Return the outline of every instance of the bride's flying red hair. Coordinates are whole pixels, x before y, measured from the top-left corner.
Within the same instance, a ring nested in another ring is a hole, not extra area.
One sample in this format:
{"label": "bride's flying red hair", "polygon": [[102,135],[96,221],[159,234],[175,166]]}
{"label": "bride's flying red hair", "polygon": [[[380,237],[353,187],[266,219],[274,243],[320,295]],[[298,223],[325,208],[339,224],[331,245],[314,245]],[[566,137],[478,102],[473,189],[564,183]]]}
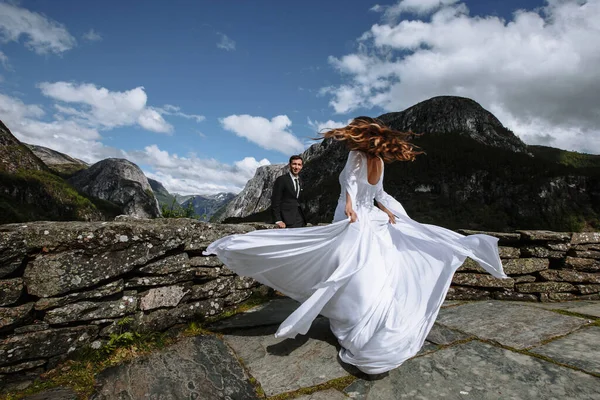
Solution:
{"label": "bride's flying red hair", "polygon": [[350,150],[356,150],[364,152],[368,154],[380,156],[387,163],[398,161],[414,161],[417,155],[425,153],[417,150],[418,147],[408,142],[410,138],[417,135],[411,132],[403,132],[392,129],[388,127],[381,121],[374,118],[361,116],[354,119],[345,127],[332,129],[320,134],[325,138],[332,138],[336,140],[345,141]]}

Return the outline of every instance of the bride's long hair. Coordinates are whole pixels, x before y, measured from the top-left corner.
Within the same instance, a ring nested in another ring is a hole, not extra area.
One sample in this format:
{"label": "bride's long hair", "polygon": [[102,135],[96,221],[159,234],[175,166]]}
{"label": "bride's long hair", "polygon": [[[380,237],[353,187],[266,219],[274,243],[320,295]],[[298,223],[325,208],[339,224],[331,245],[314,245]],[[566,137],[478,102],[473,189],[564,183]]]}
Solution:
{"label": "bride's long hair", "polygon": [[380,156],[386,163],[390,163],[394,161],[414,161],[417,155],[425,153],[418,150],[418,147],[408,142],[410,138],[417,135],[411,132],[403,132],[392,129],[386,126],[382,121],[369,117],[361,116],[352,120],[346,127],[332,129],[320,134],[325,138],[331,138],[341,141],[345,141],[350,150],[356,150],[364,152],[368,154]]}

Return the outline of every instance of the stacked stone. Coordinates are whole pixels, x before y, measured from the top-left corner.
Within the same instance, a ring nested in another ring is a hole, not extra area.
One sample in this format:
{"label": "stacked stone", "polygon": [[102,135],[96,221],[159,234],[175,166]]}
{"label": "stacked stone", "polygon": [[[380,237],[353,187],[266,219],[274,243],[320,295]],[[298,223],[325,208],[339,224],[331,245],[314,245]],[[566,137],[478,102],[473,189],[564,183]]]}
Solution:
{"label": "stacked stone", "polygon": [[485,233],[499,238],[500,254],[506,274],[511,276],[507,279],[497,279],[488,274],[473,260],[469,259],[460,267],[453,279],[453,285],[450,289],[447,298],[455,300],[476,300],[487,299],[537,301],[547,302],[571,300],[600,300],[600,233],[596,232],[572,233],[522,230],[515,233],[501,233],[470,231],[464,230],[463,234]]}
{"label": "stacked stone", "polygon": [[[209,243],[223,236],[273,227],[265,224],[237,225],[211,224],[184,219],[140,220],[125,220],[110,222],[38,222],[0,226],[0,388],[8,382],[38,375],[46,369],[52,368],[74,351],[85,346],[99,347],[113,334],[122,330],[119,322],[126,318],[132,320],[127,328],[139,332],[164,331],[176,325],[216,315],[248,298],[258,286],[255,281],[237,276],[221,264],[218,258],[202,256],[202,252]],[[543,301],[555,301],[581,299],[600,299],[600,233],[560,233],[544,231],[518,231],[514,233],[499,233],[463,231],[464,234],[486,233],[499,238],[500,253],[508,279],[494,279],[471,260],[467,260],[455,275],[448,299],[468,300],[489,299]]]}
{"label": "stacked stone", "polygon": [[243,233],[256,229],[246,225],[216,225],[181,219],[165,219],[90,223],[80,222],[38,222],[0,226],[0,388],[7,383],[38,376],[42,371],[52,368],[74,351],[84,346],[99,348],[114,333],[124,328],[118,323],[126,318],[132,322],[125,328],[139,332],[163,331],[176,325],[217,315],[247,299],[258,285],[253,280],[236,276],[213,256],[206,257],[201,254],[208,244],[220,237],[234,233]]}

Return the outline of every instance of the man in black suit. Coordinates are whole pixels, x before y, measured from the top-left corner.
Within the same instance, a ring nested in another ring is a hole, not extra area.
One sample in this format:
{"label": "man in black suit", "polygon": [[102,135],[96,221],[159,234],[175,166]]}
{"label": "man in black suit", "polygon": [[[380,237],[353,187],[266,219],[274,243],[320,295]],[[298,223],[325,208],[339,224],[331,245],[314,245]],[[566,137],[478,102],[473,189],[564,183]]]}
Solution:
{"label": "man in black suit", "polygon": [[277,178],[274,185],[271,201],[273,216],[276,225],[280,228],[293,228],[306,226],[306,219],[302,208],[300,204],[302,200],[303,184],[298,175],[303,166],[303,159],[298,155],[293,155],[289,161],[289,172]]}

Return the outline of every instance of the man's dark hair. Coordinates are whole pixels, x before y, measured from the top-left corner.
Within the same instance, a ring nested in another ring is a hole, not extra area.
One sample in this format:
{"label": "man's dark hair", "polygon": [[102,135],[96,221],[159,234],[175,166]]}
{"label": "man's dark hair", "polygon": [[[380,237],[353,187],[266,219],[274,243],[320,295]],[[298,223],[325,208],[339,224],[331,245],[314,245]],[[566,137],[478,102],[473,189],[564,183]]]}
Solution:
{"label": "man's dark hair", "polygon": [[292,155],[289,160],[289,163],[290,165],[293,160],[298,160],[302,161],[303,164],[303,158],[299,155]]}

